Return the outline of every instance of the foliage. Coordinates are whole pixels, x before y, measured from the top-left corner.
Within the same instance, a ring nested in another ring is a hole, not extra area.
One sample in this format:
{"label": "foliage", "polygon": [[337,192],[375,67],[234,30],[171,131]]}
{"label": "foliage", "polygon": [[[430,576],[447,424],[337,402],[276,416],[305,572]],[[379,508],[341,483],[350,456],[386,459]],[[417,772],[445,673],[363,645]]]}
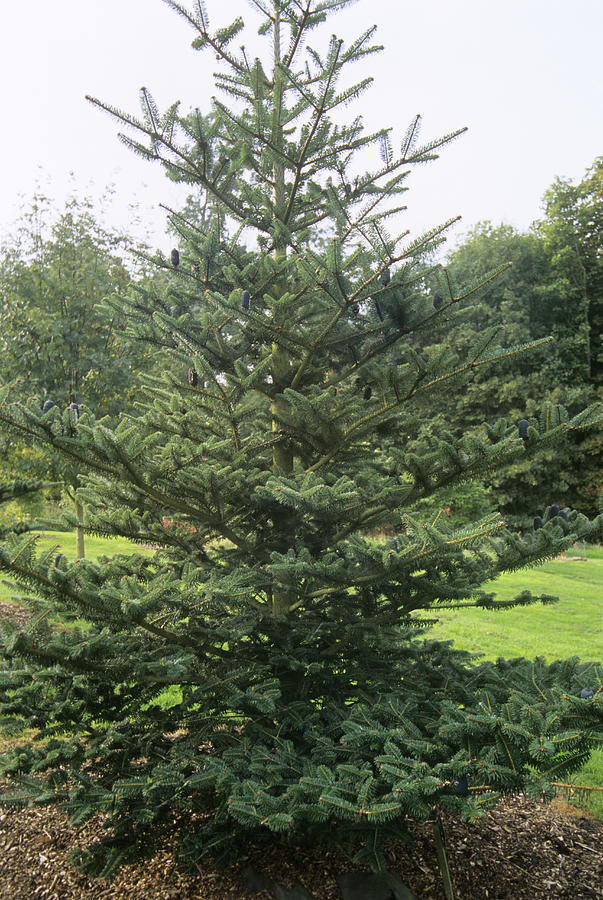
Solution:
{"label": "foliage", "polygon": [[[544,236],[545,225],[524,235],[505,225],[495,227],[488,223],[479,223],[449,257],[447,277],[460,285],[475,277],[488,266],[512,263],[498,279],[484,286],[455,336],[455,349],[466,352],[482,333],[503,320],[507,337],[510,342],[554,336],[554,341],[517,365],[513,358],[494,369],[476,370],[469,384],[452,396],[428,397],[426,421],[421,425],[420,434],[432,433],[448,424],[460,435],[467,421],[491,421],[503,415],[513,422],[525,417],[530,421],[538,420],[543,395],[570,415],[598,397],[584,361],[585,345],[589,343],[590,330],[585,328],[584,304],[576,304],[575,292],[583,293],[583,276],[579,267],[574,265],[574,279],[559,277],[560,260],[552,250],[552,239]],[[523,529],[529,526],[534,515],[540,515],[553,502],[575,506],[587,515],[597,515],[596,495],[601,481],[600,454],[600,433],[571,433],[563,440],[486,477],[491,504],[501,509],[507,519]],[[434,330],[424,348],[429,356],[450,341],[447,329]],[[550,205],[548,228],[555,233],[555,209]],[[569,265],[567,252],[560,254],[567,271]]]}
{"label": "foliage", "polygon": [[[558,179],[544,196],[545,217],[537,225],[537,233],[543,240],[551,259],[551,276],[549,284],[542,285],[540,298],[542,307],[557,314],[556,330],[561,351],[560,369],[564,380],[583,387],[583,396],[600,397],[600,389],[603,382],[603,351],[601,345],[603,330],[603,263],[600,250],[603,238],[603,157],[598,157],[577,186]],[[603,434],[599,431],[580,439],[573,461],[581,473],[581,483],[577,486],[575,506],[591,514],[597,507],[597,497],[603,483]]]}
{"label": "foliage", "polygon": [[[60,420],[60,428],[69,433],[82,405],[91,405],[98,415],[117,412],[130,402],[136,390],[136,370],[144,362],[144,353],[119,333],[121,299],[133,279],[122,258],[124,239],[104,230],[96,220],[90,202],[71,199],[57,220],[49,226],[50,204],[47,198],[37,196],[11,244],[4,248],[0,268],[0,374],[5,381],[15,381],[17,396],[33,397],[49,418]],[[71,463],[59,456],[41,455],[19,442],[9,441],[4,444],[4,476],[47,477],[50,466],[54,482],[61,482],[76,505],[77,516],[81,523],[83,511],[76,498],[78,471]],[[98,307],[106,296],[116,297],[116,311],[110,319]],[[55,497],[60,496],[60,484],[54,488]],[[83,537],[80,532],[80,551],[83,556]],[[75,411],[68,411],[69,405],[76,403]],[[25,372],[26,384],[19,388]]]}
{"label": "foliage", "polygon": [[16,479],[9,482],[0,482],[0,537],[4,537],[10,532],[21,534],[32,529],[33,525],[23,514],[18,501],[36,494],[42,489],[48,486],[46,482],[36,481],[25,481]]}
{"label": "foliage", "polygon": [[70,200],[56,222],[48,226],[49,206],[47,199],[37,197],[21,225],[15,241],[4,249],[0,266],[1,294],[0,306],[1,370],[4,381],[16,380],[26,372],[28,395],[38,394],[41,404],[48,398],[64,409],[71,402],[90,404],[98,415],[118,412],[132,387],[134,350],[119,336],[118,322],[98,313],[97,305],[108,295],[123,296],[132,279],[120,254],[121,239],[108,233],[98,224],[88,201]]}
{"label": "foliage", "polygon": [[[78,465],[93,532],[130,538],[157,550],[74,564],[36,547],[35,539],[11,537],[0,547],[0,565],[37,597],[30,627],[5,626],[0,711],[13,727],[38,727],[40,740],[14,749],[1,763],[16,785],[4,802],[61,803],[78,823],[103,810],[111,830],[105,842],[78,858],[93,873],[108,874],[145,843],[148,827],[180,810],[201,814],[182,843],[183,856],[229,861],[249,839],[330,840],[350,847],[356,862],[384,868],[383,841],[405,834],[407,817],[429,817],[437,807],[478,819],[500,792],[524,790],[537,797],[551,795],[550,781],[582,765],[600,730],[602,669],[593,663],[514,660],[479,663],[449,643],[422,637],[440,607],[524,605],[553,598],[525,592],[500,603],[480,586],[496,575],[553,557],[577,540],[600,535],[603,523],[570,510],[547,510],[542,528],[522,539],[494,514],[466,525],[449,524],[441,509],[415,511],[417,502],[532,453],[600,420],[596,406],[566,418],[545,404],[539,424],[524,431],[500,418],[456,436],[441,429],[411,453],[405,435],[418,433],[428,396],[458,390],[476,370],[529,352],[532,342],[503,343],[499,328],[486,329],[463,354],[444,347],[426,360],[419,351],[435,327],[447,327],[452,342],[467,300],[501,268],[436,297],[428,292],[431,252],[442,239],[446,224],[414,240],[389,235],[385,223],[398,213],[409,167],[431,160],[458,132],[420,146],[416,118],[395,151],[389,128],[365,135],[359,118],[336,125],[329,116],[363,94],[370,81],[340,86],[347,65],[374,52],[372,27],[348,47],[333,36],[324,52],[305,47],[306,37],[346,0],[260,2],[271,61],[264,64],[230,48],[244,22],[211,32],[202,2],[192,11],[167,0],[195,29],[195,48],[212,50],[223,66],[216,79],[227,101],[215,100],[212,117],[180,116],[176,104],[162,114],[145,88],[140,119],[95,101],[129,129],[124,141],[144,157],[161,162],[169,175],[197,184],[208,195],[208,217],[189,223],[176,218],[181,245],[156,263],[171,274],[164,292],[134,290],[124,305],[132,331],[161,353],[133,410],[116,425],[86,409],[68,432],[59,416],[45,419],[35,401],[11,405],[8,388],[0,397],[0,422],[14,434],[27,436]],[[55,633],[47,624],[50,612],[85,620],[87,628]],[[357,152],[375,147],[382,159],[362,174]],[[394,530],[389,546],[379,546],[366,532],[388,525]]]}
{"label": "foliage", "polygon": [[601,336],[603,332],[603,314],[601,298],[603,291],[603,264],[600,251],[603,228],[603,156],[594,161],[581,182],[577,185],[558,179],[545,194],[544,201],[545,216],[537,225],[537,232],[542,238],[551,259],[553,274],[550,283],[542,291],[540,299],[543,312],[552,319],[551,326],[557,329],[567,360],[563,365],[564,372],[574,379],[600,385],[603,374],[603,358],[601,348]]}

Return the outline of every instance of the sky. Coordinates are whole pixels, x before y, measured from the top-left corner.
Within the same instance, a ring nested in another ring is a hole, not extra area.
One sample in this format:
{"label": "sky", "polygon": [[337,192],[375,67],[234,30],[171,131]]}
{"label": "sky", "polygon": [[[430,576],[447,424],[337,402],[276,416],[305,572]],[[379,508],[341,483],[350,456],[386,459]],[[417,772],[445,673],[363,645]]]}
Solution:
{"label": "sky", "polygon": [[[416,234],[459,214],[463,218],[451,236],[452,244],[478,221],[506,222],[522,230],[541,215],[541,196],[556,177],[579,181],[597,156],[603,154],[603,71],[600,60],[603,8],[601,0],[446,0],[360,0],[332,18],[311,43],[324,48],[332,31],[348,41],[373,24],[378,24],[377,40],[385,51],[353,69],[354,80],[371,73],[376,82],[348,112],[362,115],[369,130],[391,125],[394,146],[398,146],[411,119],[421,113],[424,139],[435,138],[466,125],[469,131],[442,152],[440,159],[414,171],[405,198],[408,210],[398,224]],[[32,0],[16,3],[4,1],[0,37],[0,107],[3,125],[2,162],[0,169],[0,238],[13,233],[17,217],[36,191],[44,193],[61,206],[69,195],[101,197],[110,186],[112,199],[105,204],[104,221],[162,249],[170,244],[160,203],[178,207],[185,194],[165,178],[161,169],[133,154],[117,139],[118,123],[83,99],[87,93],[125,111],[137,114],[139,87],[149,87],[161,109],[178,99],[183,107],[209,112],[216,58],[190,48],[194,33],[162,0]],[[255,56],[258,45],[256,17],[248,0],[205,0],[213,26],[223,26],[240,14],[250,26],[243,40]]]}

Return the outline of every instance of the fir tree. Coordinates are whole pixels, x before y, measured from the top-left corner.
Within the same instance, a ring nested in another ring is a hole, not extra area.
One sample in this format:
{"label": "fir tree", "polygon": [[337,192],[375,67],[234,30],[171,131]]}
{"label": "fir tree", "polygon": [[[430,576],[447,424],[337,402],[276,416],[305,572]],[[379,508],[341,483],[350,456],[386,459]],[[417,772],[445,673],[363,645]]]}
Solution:
{"label": "fir tree", "polygon": [[[567,519],[545,515],[541,529],[522,537],[507,530],[497,513],[454,531],[438,509],[412,514],[416,504],[444,488],[495,469],[601,417],[593,408],[565,422],[546,405],[520,439],[517,421],[470,425],[459,440],[442,431],[418,454],[405,451],[406,431],[421,419],[424,395],[459,389],[475,369],[527,352],[536,345],[504,346],[502,328],[489,329],[461,360],[452,349],[455,324],[470,298],[496,271],[455,292],[445,278],[438,303],[426,286],[434,274],[428,262],[451,222],[413,240],[389,233],[385,224],[398,221],[409,168],[430,160],[460,132],[420,145],[418,116],[395,151],[390,128],[366,135],[358,118],[337,125],[330,116],[364,93],[370,82],[339,84],[348,65],[377,51],[372,27],[348,46],[333,36],[325,51],[304,48],[311,33],[347,0],[257,0],[270,53],[264,63],[232,48],[244,22],[212,31],[202,2],[192,11],[166,0],[196,31],[193,47],[213,51],[222,66],[215,80],[223,93],[208,116],[159,110],[145,88],[140,119],[95,101],[130,129],[124,143],[205,193],[203,217],[172,216],[180,237],[177,268],[166,254],[155,261],[171,273],[164,294],[134,293],[126,309],[132,335],[163,354],[136,406],[114,427],[85,408],[68,435],[44,421],[38,403],[0,406],[3,425],[63,453],[84,475],[81,489],[93,532],[151,545],[156,552],[71,564],[51,553],[38,555],[34,540],[15,536],[0,548],[0,566],[38,595],[39,614],[26,630],[5,623],[0,711],[10,725],[39,728],[38,739],[5,755],[1,769],[16,785],[7,802],[61,803],[79,824],[101,809],[108,814],[109,837],[78,860],[92,872],[107,874],[148,842],[154,824],[169,821],[175,810],[197,815],[181,844],[184,857],[229,861],[249,839],[333,841],[353,848],[356,861],[384,868],[383,842],[405,834],[407,817],[428,817],[440,808],[478,819],[501,792],[526,790],[536,797],[552,795],[550,783],[586,760],[601,724],[601,667],[574,660],[545,665],[541,659],[483,662],[423,635],[440,608],[526,604],[553,599],[521,593],[512,604],[497,600],[480,586],[498,573],[539,562],[602,530],[571,509]],[[420,348],[434,324],[448,323],[451,345],[426,358]],[[86,623],[57,633],[48,627],[44,607]],[[378,147],[382,161],[362,173],[357,152]],[[393,540],[383,546],[369,532],[386,524],[394,530]]]}

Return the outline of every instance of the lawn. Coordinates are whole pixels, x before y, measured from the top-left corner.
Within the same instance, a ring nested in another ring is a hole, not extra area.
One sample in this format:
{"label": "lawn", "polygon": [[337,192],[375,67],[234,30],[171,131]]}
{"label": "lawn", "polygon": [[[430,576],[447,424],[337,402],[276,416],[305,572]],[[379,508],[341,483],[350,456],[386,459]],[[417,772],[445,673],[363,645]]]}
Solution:
{"label": "lawn", "polygon": [[[535,568],[509,573],[484,586],[485,590],[495,592],[500,599],[511,599],[527,588],[535,594],[543,593],[560,597],[555,605],[536,605],[496,611],[476,609],[446,610],[439,613],[439,623],[429,633],[441,639],[452,639],[459,648],[482,653],[488,658],[524,656],[530,658],[541,655],[548,661],[575,656],[599,662],[603,659],[603,546],[568,551],[568,560],[554,560]],[[587,764],[569,779],[573,784],[599,788],[603,786],[603,749],[594,752]],[[603,819],[603,791],[562,792],[572,801],[584,806]],[[572,560],[573,555],[588,558]]]}
{"label": "lawn", "polygon": [[[600,661],[603,657],[603,546],[568,552],[568,556],[584,556],[588,559],[555,560],[537,567],[503,575],[484,587],[501,598],[512,598],[524,590],[558,596],[560,603],[491,611],[477,609],[443,610],[439,615],[440,622],[428,634],[441,639],[452,639],[459,648],[482,653],[488,658],[525,656],[529,658],[542,655],[547,661],[575,656],[585,660]],[[119,553],[151,552],[122,539],[106,539],[90,536],[85,539],[88,558]],[[588,764],[570,780],[577,784],[603,786],[603,750],[594,753]],[[69,559],[75,559],[75,535],[70,533],[54,532],[41,535],[38,547],[46,549],[57,546]],[[603,793],[595,792],[589,795],[578,794],[582,802],[603,818]],[[12,601],[16,591],[0,581],[0,601]]]}
{"label": "lawn", "polygon": [[[86,556],[93,560],[101,556],[111,556],[117,554],[127,554],[136,552],[143,553],[152,552],[125,539],[118,538],[112,539],[102,538],[92,535],[87,535],[85,539]],[[48,550],[55,547],[71,561],[76,558],[76,540],[74,532],[47,532],[40,535],[37,543],[39,550]],[[0,602],[11,602],[18,591],[9,585],[3,578],[0,582]]]}
{"label": "lawn", "polygon": [[438,614],[439,624],[429,633],[439,638],[453,639],[460,648],[483,653],[488,658],[525,656],[531,658],[542,655],[547,661],[577,656],[585,660],[600,661],[603,657],[603,547],[589,547],[585,550],[567,552],[569,556],[587,556],[586,560],[554,560],[538,567],[506,574],[483,586],[485,590],[495,592],[498,598],[511,599],[527,588],[533,593],[559,596],[559,602],[552,605],[537,604],[527,607],[497,610],[468,609],[464,610],[444,610]]}

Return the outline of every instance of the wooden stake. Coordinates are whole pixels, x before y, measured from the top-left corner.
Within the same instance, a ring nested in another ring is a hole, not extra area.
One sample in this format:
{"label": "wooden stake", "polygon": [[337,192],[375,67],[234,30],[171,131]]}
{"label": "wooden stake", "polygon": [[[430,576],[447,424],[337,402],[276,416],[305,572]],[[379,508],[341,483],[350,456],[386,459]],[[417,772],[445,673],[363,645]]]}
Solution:
{"label": "wooden stake", "polygon": [[443,826],[439,817],[433,823],[433,829],[440,872],[442,876],[443,883],[446,900],[455,900],[454,890],[449,869],[445,846],[445,839]]}

